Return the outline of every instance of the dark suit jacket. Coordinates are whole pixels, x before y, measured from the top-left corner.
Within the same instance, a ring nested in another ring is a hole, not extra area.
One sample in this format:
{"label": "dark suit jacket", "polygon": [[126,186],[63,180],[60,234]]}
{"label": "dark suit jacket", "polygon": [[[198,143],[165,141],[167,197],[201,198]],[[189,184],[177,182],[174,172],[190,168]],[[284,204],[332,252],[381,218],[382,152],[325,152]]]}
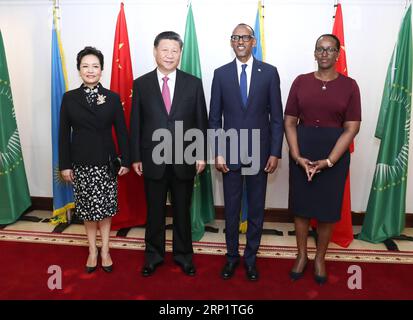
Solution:
{"label": "dark suit jacket", "polygon": [[199,128],[205,141],[203,148],[204,154],[201,158],[200,154],[198,160],[206,160],[206,132],[208,124],[205,99],[201,80],[183,71],[177,70],[175,86],[171,109],[168,115],[163,100],[157,76],[157,69],[144,75],[134,81],[132,107],[130,129],[131,127],[131,156],[132,162],[142,162],[144,174],[146,178],[159,179],[164,175],[166,164],[156,164],[152,158],[152,153],[154,149],[160,142],[154,141],[152,136],[155,130],[160,129],[167,129],[172,135],[172,163],[174,171],[178,178],[185,179],[192,179],[196,173],[196,169],[195,164],[178,164],[174,156],[175,146],[179,143],[183,146],[183,150],[194,141],[184,141],[183,136],[175,138],[175,123],[181,120],[183,127],[183,135],[188,129]]}
{"label": "dark suit jacket", "polygon": [[60,170],[68,169],[72,168],[72,164],[87,165],[107,165],[110,156],[112,157],[116,155],[115,145],[112,136],[112,126],[114,126],[121,154],[122,162],[122,166],[129,167],[130,165],[128,135],[123,110],[119,95],[100,86],[99,93],[106,96],[105,103],[91,107],[87,102],[82,86],[80,88],[66,92],[63,97],[60,114],[59,143],[59,166]]}
{"label": "dark suit jacket", "polygon": [[[243,107],[239,84],[236,61],[234,60],[230,63],[225,65],[215,70],[212,86],[209,119],[209,127],[213,129],[236,129],[240,138],[240,129],[249,129],[249,155],[251,155],[251,129],[259,129],[260,135],[260,169],[264,168],[270,155],[281,158],[281,153],[283,137],[283,115],[280,88],[280,81],[277,69],[273,66],[254,59],[253,63],[247,105],[247,109]],[[239,169],[241,165],[240,156],[240,146],[238,140],[238,158],[232,160],[233,164],[230,164],[229,157],[230,151],[228,142],[225,149],[218,150],[216,143],[216,154],[224,155],[229,169],[234,170]],[[224,123],[222,125],[222,115],[224,119]],[[223,154],[226,149],[226,156]]]}

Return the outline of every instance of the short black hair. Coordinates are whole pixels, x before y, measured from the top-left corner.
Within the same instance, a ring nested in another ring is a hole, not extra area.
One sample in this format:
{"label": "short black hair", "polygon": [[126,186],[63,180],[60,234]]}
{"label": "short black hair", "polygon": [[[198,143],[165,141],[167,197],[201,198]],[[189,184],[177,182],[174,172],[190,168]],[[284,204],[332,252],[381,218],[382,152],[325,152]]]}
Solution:
{"label": "short black hair", "polygon": [[158,46],[160,41],[165,39],[170,40],[174,40],[178,42],[181,50],[183,46],[183,42],[179,34],[173,31],[164,31],[157,35],[154,41],[154,47],[157,48]]}
{"label": "short black hair", "polygon": [[336,42],[336,48],[339,52],[340,50],[341,45],[340,41],[336,35],[332,34],[323,34],[317,38],[315,45],[315,47],[317,46],[317,42],[323,37],[329,37],[333,38]]}
{"label": "short black hair", "polygon": [[237,27],[242,26],[246,27],[250,29],[252,33],[250,34],[254,37],[255,37],[255,33],[253,28],[249,25],[245,23],[239,23],[234,29],[234,31]]}
{"label": "short black hair", "polygon": [[96,47],[86,46],[85,48],[80,51],[77,55],[77,69],[80,70],[80,63],[84,56],[88,55],[92,55],[96,56],[99,60],[101,66],[101,70],[103,70],[104,66],[104,57],[101,51],[95,48]]}

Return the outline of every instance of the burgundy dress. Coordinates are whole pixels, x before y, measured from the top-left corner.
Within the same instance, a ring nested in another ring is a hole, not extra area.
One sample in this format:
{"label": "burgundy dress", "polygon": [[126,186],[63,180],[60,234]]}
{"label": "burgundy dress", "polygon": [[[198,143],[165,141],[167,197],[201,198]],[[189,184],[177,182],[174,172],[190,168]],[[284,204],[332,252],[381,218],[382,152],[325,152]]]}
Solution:
{"label": "burgundy dress", "polygon": [[[343,131],[343,125],[345,121],[361,121],[361,110],[359,89],[355,80],[340,74],[337,79],[327,82],[316,79],[313,72],[296,77],[291,87],[286,107],[285,114],[299,118],[299,123],[297,127],[297,135],[299,148],[301,156],[313,160],[326,159]],[[321,222],[336,222],[340,219],[343,193],[351,156],[347,150],[332,168],[326,168],[314,176],[311,182],[308,182],[305,170],[290,157],[290,167],[289,209],[295,215],[308,218],[314,218]]]}

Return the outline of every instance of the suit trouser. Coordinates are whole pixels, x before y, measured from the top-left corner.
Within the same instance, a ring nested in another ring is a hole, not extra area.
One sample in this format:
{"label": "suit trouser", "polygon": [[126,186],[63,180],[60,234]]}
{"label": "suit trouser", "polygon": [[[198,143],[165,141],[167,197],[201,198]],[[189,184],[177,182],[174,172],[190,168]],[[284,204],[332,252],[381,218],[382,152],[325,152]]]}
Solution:
{"label": "suit trouser", "polygon": [[173,250],[174,260],[182,264],[191,263],[193,253],[191,228],[190,209],[194,179],[184,180],[177,178],[172,165],[167,165],[164,175],[161,179],[153,179],[145,178],[144,181],[147,205],[147,221],[145,235],[145,242],[146,246],[145,253],[145,257],[146,263],[158,264],[164,260],[165,250],[165,228],[167,192],[170,191],[173,216]]}
{"label": "suit trouser", "polygon": [[266,189],[267,183],[267,173],[261,169],[257,175],[251,175],[241,176],[241,169],[234,171],[229,171],[223,175],[224,198],[225,206],[224,212],[225,214],[226,240],[227,250],[227,260],[230,262],[238,262],[240,258],[239,251],[239,227],[241,204],[243,185],[243,179],[245,176],[247,187],[248,213],[248,224],[246,237],[247,241],[244,253],[244,260],[246,265],[251,266],[255,265],[257,252],[260,244],[263,226]]}

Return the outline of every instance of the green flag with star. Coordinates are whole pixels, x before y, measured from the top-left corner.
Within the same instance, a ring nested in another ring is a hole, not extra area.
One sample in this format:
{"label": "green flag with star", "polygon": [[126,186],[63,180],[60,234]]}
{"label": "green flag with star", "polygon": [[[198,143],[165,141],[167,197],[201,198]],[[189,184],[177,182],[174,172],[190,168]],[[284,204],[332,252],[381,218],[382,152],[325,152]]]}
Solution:
{"label": "green flag with star", "polygon": [[376,166],[364,221],[359,239],[375,243],[381,242],[392,237],[400,235],[405,226],[405,211],[408,165],[410,123],[412,83],[412,57],[411,12],[411,4],[405,14],[399,33],[397,42],[388,68],[375,136],[381,140]]}
{"label": "green flag with star", "polygon": [[[196,175],[195,179],[192,199],[191,212],[192,240],[198,241],[203,237],[205,230],[205,224],[215,220],[215,213],[212,186],[210,165],[207,163],[205,170],[200,175]],[[191,74],[201,79],[202,78],[196,32],[192,10],[192,6],[190,3],[187,16],[184,40],[184,44],[181,61],[181,70]]]}
{"label": "green flag with star", "polygon": [[20,216],[31,204],[30,195],[26,177],[19,135],[17,127],[10,83],[2,35],[0,30],[0,224],[9,224],[15,222]]}

